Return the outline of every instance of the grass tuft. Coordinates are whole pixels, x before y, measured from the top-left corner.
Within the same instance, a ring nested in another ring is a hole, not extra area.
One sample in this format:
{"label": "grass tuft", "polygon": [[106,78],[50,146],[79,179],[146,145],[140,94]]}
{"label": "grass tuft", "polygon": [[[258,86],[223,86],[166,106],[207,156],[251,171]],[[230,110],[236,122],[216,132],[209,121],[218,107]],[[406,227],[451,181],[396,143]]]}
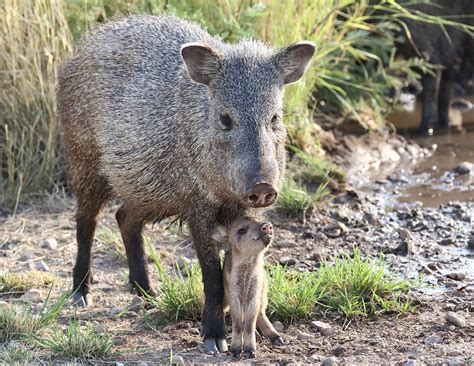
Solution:
{"label": "grass tuft", "polygon": [[23,344],[10,342],[9,344],[4,346],[0,353],[0,360],[2,364],[19,366],[28,365],[32,361],[36,354],[36,352],[28,347],[28,346]]}
{"label": "grass tuft", "polygon": [[107,254],[110,254],[114,256],[119,259],[126,259],[126,255],[125,248],[122,241],[120,232],[118,230],[112,229],[107,226],[101,226],[97,232],[97,239],[99,248]]}
{"label": "grass tuft", "polygon": [[409,281],[395,278],[386,272],[382,259],[375,260],[363,258],[360,252],[356,250],[352,257],[345,255],[340,258],[336,258],[334,264],[323,261],[318,271],[309,273],[290,271],[279,265],[269,268],[269,311],[279,319],[290,321],[306,318],[312,315],[319,310],[331,310],[348,317],[361,316],[366,316],[383,312],[397,312],[402,313],[414,309],[407,294],[411,286]]}
{"label": "grass tuft", "polygon": [[156,298],[150,297],[147,300],[157,308],[166,319],[178,321],[183,319],[190,320],[198,320],[201,315],[202,308],[204,304],[203,285],[201,271],[199,265],[185,265],[184,270],[185,275],[176,267],[176,272],[172,274],[168,273],[152,247],[148,244],[149,254],[157,270],[160,280],[160,284],[158,290],[158,295]]}
{"label": "grass tuft", "polygon": [[4,295],[8,294],[13,295],[20,295],[28,291],[33,288],[45,287],[53,284],[57,281],[57,277],[50,273],[38,271],[28,271],[26,272],[19,272],[5,273],[0,275],[0,294]]}
{"label": "grass tuft", "polygon": [[58,328],[47,338],[37,339],[37,342],[43,346],[48,348],[56,354],[60,354],[69,357],[87,359],[98,358],[107,359],[113,355],[114,342],[111,336],[107,334],[102,334],[98,332],[91,326],[81,327],[79,320],[71,320],[64,331]]}

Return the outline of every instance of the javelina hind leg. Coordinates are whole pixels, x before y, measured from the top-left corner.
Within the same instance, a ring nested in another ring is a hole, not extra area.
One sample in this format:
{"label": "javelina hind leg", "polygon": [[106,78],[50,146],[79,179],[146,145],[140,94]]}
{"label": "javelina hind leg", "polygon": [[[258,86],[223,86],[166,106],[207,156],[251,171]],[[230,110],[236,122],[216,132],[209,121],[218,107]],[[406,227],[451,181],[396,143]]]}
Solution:
{"label": "javelina hind leg", "polygon": [[448,67],[442,71],[441,76],[439,91],[438,102],[438,123],[440,128],[449,128],[449,116],[450,102],[452,98],[453,94],[455,74],[453,68]]}
{"label": "javelina hind leg", "polygon": [[437,84],[437,77],[429,74],[425,74],[422,79],[422,84],[423,88],[422,95],[422,119],[419,127],[418,128],[418,133],[422,134],[426,134],[429,129],[431,125],[436,124],[438,117],[438,108],[436,88]]}
{"label": "javelina hind leg", "polygon": [[116,213],[116,219],[119,226],[126,251],[129,268],[129,280],[132,290],[136,290],[139,295],[143,295],[142,291],[146,292],[147,294],[154,295],[154,292],[151,287],[149,281],[145,259],[142,231],[144,226],[144,221],[140,218],[136,216],[136,210],[135,212],[125,205],[122,205]]}
{"label": "javelina hind leg", "polygon": [[205,302],[202,317],[202,334],[204,338],[204,348],[206,353],[218,353],[227,351],[227,343],[225,339],[226,328],[223,307],[223,273],[217,247],[217,243],[211,239],[211,234],[216,225],[215,220],[208,211],[206,214],[198,213],[194,213],[190,214],[189,219],[190,230],[193,238],[195,248],[201,268],[204,286]]}

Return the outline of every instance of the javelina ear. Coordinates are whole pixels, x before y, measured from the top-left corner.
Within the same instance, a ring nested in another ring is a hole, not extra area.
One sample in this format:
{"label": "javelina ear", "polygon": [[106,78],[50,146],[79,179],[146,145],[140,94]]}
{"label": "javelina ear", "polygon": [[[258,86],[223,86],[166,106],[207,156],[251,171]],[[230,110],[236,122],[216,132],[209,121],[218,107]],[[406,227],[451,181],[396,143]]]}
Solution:
{"label": "javelina ear", "polygon": [[229,238],[227,234],[227,230],[222,226],[218,226],[213,232],[211,236],[213,240],[214,240],[219,243],[227,243]]}
{"label": "javelina ear", "polygon": [[193,81],[207,85],[209,85],[213,78],[220,70],[223,57],[210,47],[199,43],[186,43],[181,48],[181,56],[186,66],[188,73]]}
{"label": "javelina ear", "polygon": [[300,79],[303,75],[315,51],[315,44],[307,41],[303,41],[286,47],[277,54],[277,62],[282,74],[283,80],[285,84],[294,82]]}

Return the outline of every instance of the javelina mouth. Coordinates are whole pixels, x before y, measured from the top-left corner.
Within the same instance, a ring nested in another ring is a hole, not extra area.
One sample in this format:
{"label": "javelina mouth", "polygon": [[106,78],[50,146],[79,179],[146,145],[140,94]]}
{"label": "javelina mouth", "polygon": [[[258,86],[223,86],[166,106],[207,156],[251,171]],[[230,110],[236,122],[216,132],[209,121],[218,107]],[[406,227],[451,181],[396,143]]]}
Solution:
{"label": "javelina mouth", "polygon": [[272,235],[270,234],[264,234],[262,233],[259,238],[259,239],[263,241],[263,243],[267,246],[271,243],[272,237]]}

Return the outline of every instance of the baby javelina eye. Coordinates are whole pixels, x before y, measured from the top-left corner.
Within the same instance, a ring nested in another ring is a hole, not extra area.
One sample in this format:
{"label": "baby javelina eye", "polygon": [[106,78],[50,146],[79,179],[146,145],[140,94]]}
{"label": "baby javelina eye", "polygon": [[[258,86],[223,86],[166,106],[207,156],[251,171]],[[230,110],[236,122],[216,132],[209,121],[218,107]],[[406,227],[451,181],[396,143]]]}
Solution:
{"label": "baby javelina eye", "polygon": [[229,131],[232,129],[233,125],[233,121],[229,114],[224,114],[220,115],[220,120],[221,126],[224,131]]}
{"label": "baby javelina eye", "polygon": [[247,228],[240,228],[237,233],[240,235],[244,235],[247,231]]}

